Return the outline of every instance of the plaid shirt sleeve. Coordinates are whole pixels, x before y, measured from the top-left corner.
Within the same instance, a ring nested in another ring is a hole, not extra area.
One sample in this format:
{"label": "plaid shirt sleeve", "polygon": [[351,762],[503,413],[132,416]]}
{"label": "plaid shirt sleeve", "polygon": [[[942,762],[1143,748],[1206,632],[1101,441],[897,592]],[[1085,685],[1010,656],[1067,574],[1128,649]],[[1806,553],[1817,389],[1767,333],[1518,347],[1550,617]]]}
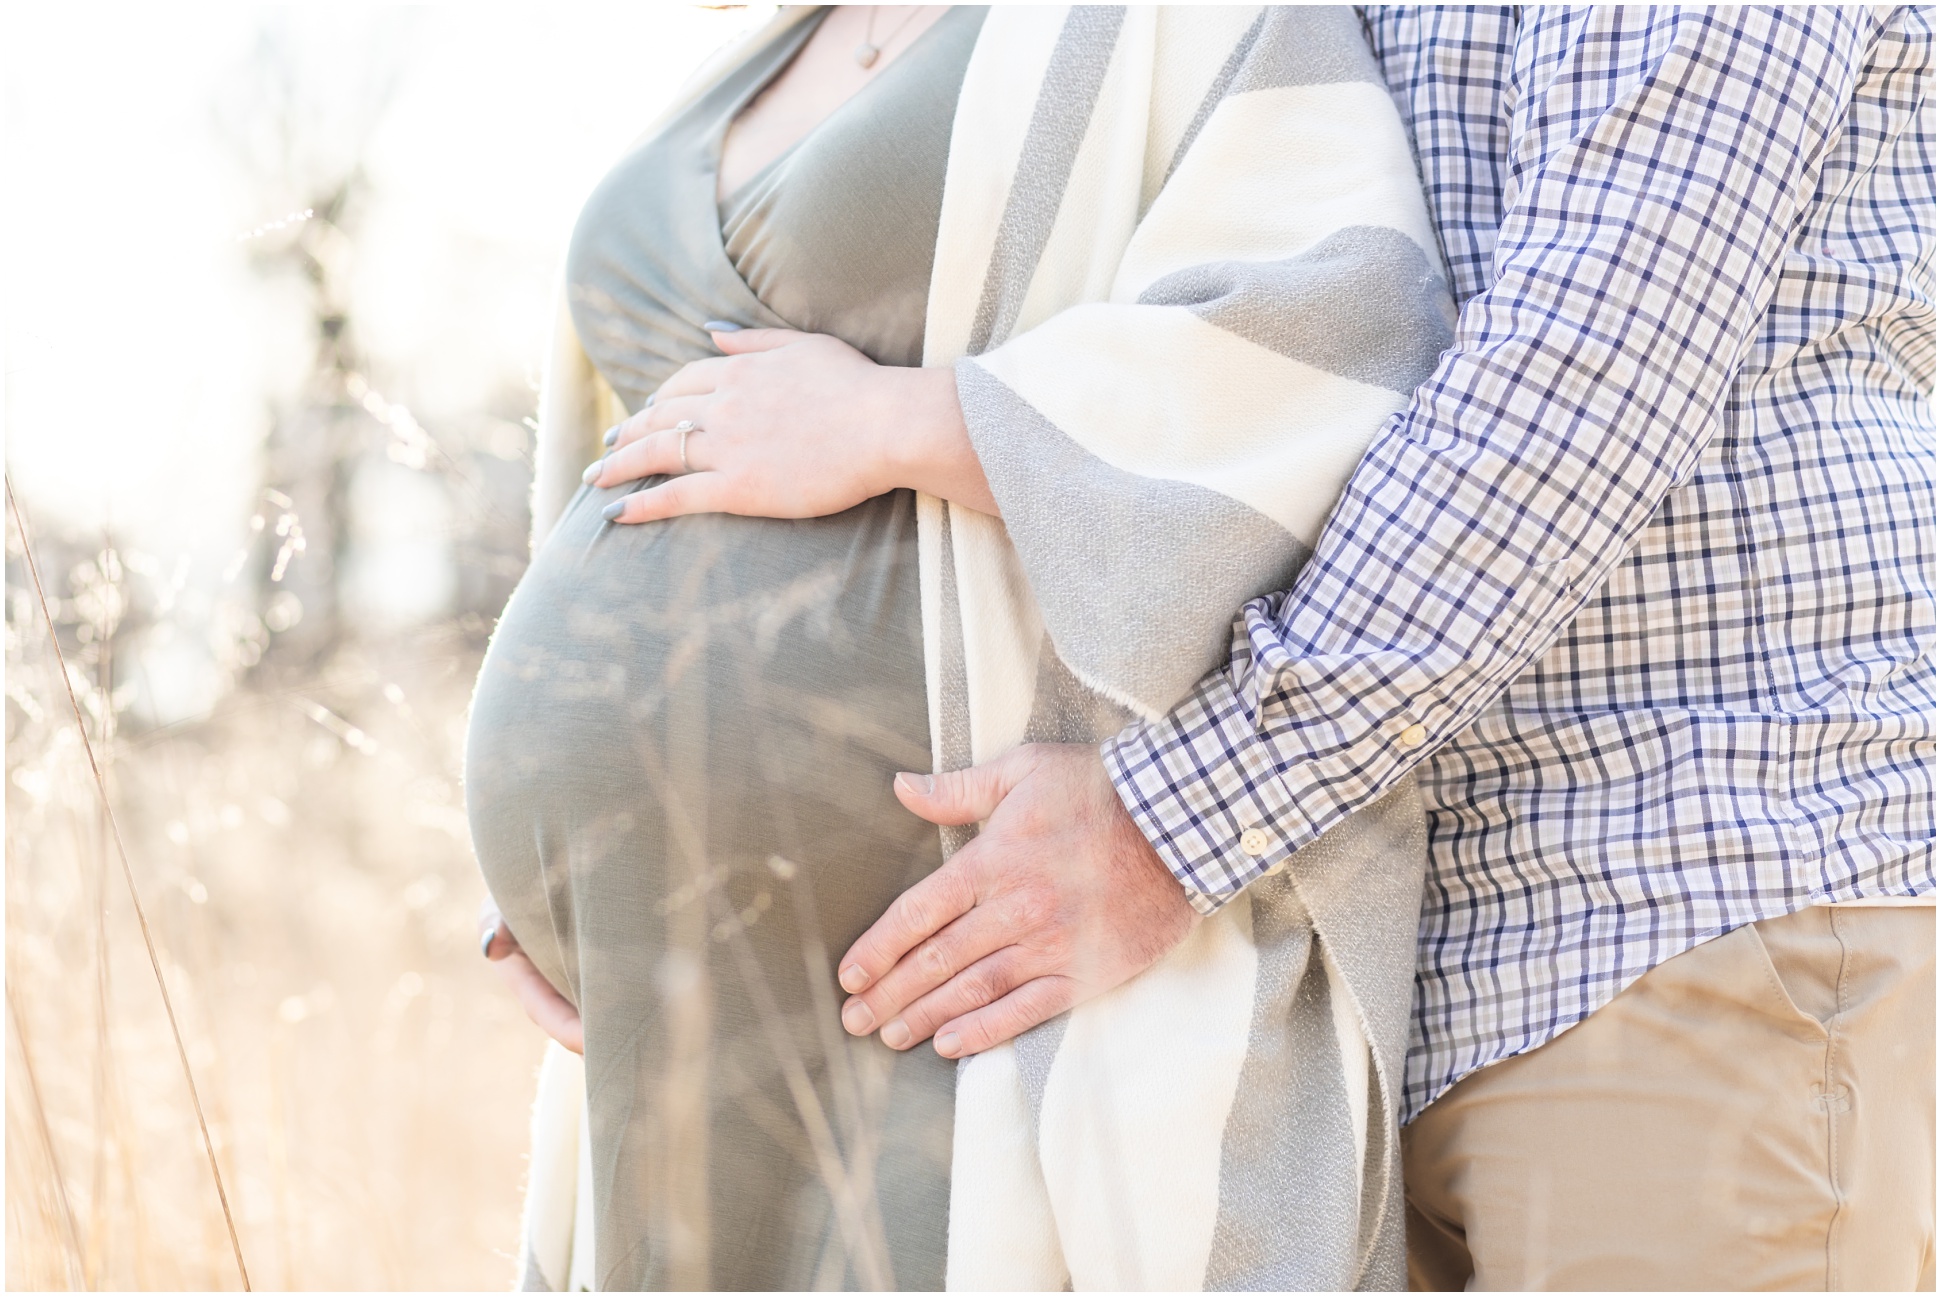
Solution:
{"label": "plaid shirt sleeve", "polygon": [[1295,587],[1248,603],[1237,618],[1231,658],[1164,720],[1126,730],[1102,749],[1121,798],[1201,911],[1209,913],[1346,816],[1380,797],[1440,743],[1471,723],[1563,630],[1719,431],[1722,410],[1816,184],[1818,156],[1845,113],[1875,20],[1863,11],[1836,7],[1652,10],[1626,6],[1581,9],[1572,21],[1520,36],[1552,48],[1517,51],[1515,92],[1492,284],[1464,306],[1454,347],[1368,450]]}

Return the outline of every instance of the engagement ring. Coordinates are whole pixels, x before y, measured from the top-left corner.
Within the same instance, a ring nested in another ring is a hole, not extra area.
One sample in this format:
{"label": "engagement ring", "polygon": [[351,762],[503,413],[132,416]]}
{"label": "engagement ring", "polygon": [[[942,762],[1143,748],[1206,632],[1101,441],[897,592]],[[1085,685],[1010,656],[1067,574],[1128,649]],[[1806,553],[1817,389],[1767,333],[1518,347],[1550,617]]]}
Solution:
{"label": "engagement ring", "polygon": [[682,420],[674,426],[673,431],[679,434],[678,443],[678,452],[683,472],[690,473],[694,471],[688,460],[687,449],[688,435],[697,429],[692,420]]}

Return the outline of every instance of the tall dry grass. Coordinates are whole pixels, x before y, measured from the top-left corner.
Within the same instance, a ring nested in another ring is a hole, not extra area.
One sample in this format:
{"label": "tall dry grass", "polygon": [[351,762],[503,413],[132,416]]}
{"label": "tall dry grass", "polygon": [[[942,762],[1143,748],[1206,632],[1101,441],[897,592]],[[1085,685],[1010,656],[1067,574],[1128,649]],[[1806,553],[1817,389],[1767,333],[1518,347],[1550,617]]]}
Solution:
{"label": "tall dry grass", "polygon": [[247,671],[274,633],[240,601],[211,608],[199,628],[223,644],[235,687],[205,720],[148,729],[126,723],[142,683],[135,622],[169,604],[171,575],[156,561],[71,537],[35,536],[61,655],[33,595],[20,534],[10,513],[7,534],[6,711],[7,1285],[17,1288],[238,1288],[240,1278],[185,1076],[62,676],[63,663],[99,761],[173,1005],[251,1279],[257,1288],[505,1288],[511,1281],[528,1107],[541,1041],[477,956],[473,922],[481,888],[469,851],[458,782],[465,707],[484,630],[473,618],[338,652],[313,672],[256,677]]}

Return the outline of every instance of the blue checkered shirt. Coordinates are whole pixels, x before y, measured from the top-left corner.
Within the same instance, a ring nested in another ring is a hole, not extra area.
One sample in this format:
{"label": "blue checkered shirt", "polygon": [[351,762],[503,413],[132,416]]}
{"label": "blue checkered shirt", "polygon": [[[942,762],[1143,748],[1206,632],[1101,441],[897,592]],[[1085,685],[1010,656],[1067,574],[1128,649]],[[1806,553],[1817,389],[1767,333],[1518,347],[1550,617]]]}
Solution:
{"label": "blue checkered shirt", "polygon": [[1294,589],[1249,603],[1237,619],[1231,661],[1163,722],[1126,731],[1103,749],[1120,795],[1202,912],[1211,912],[1286,857],[1417,770],[1432,840],[1404,1105],[1405,1120],[1473,1069],[1543,1044],[1662,961],[1729,929],[1824,901],[1932,893],[1934,203],[1930,21],[1921,8],[1407,8],[1367,9],[1367,34],[1412,132],[1460,314],[1456,341],[1409,403],[1375,437]]}

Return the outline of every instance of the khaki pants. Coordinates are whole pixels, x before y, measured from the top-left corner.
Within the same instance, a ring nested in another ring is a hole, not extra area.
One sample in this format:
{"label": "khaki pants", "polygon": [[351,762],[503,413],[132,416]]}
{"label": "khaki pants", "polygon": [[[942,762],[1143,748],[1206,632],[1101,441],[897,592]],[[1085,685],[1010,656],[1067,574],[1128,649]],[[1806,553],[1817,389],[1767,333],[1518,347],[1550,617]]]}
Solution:
{"label": "khaki pants", "polygon": [[1471,1074],[1432,1105],[1403,1132],[1412,1289],[1929,1289],[1934,1288],[1935,1058],[1934,910],[1821,907],[1742,928],[1665,962],[1580,1024],[1538,1049]]}

